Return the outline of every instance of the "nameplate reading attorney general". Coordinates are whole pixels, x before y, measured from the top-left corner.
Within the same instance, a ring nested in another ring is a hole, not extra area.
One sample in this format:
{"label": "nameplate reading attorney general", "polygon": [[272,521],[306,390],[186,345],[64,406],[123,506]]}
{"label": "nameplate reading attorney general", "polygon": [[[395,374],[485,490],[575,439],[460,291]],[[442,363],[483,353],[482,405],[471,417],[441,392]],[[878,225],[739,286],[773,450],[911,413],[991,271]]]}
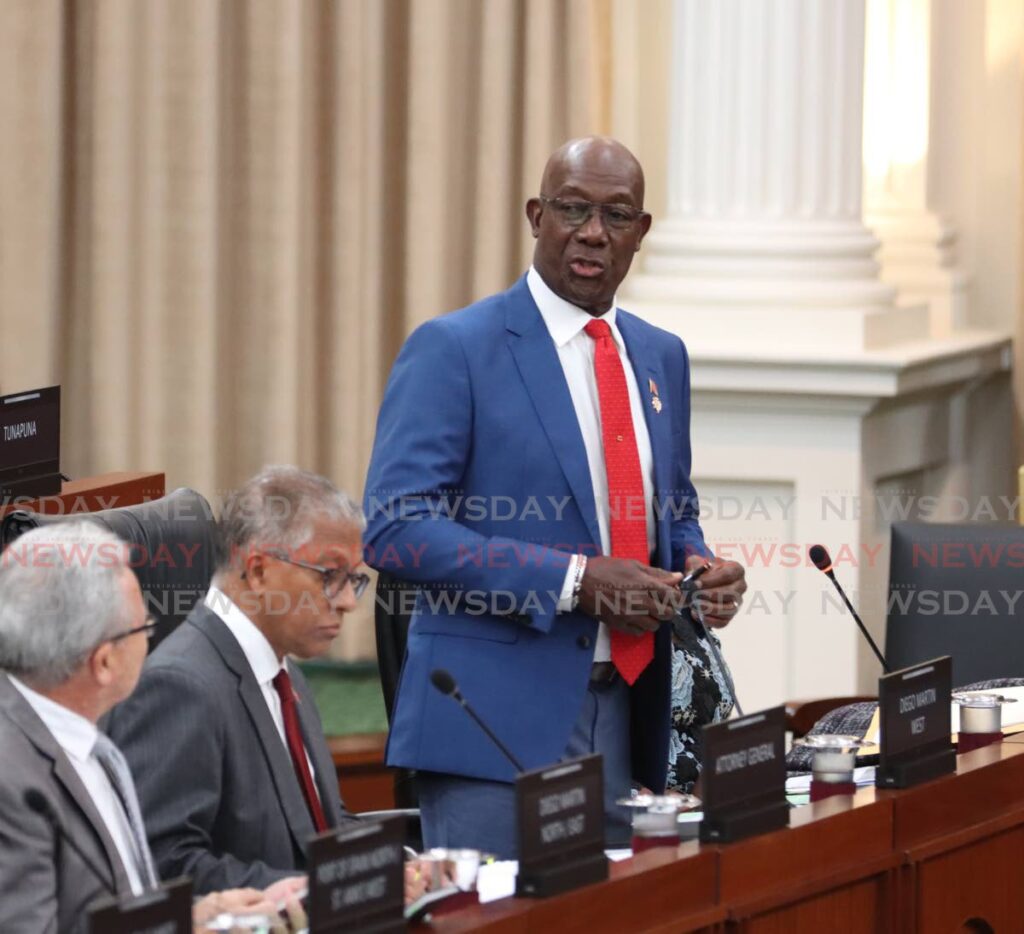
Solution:
{"label": "nameplate reading attorney general", "polygon": [[60,437],[60,386],[46,388],[0,397],[0,506],[18,497],[32,498],[59,494],[61,490],[59,459]]}
{"label": "nameplate reading attorney general", "polygon": [[952,672],[950,656],[944,656],[925,663],[894,672],[879,679],[880,758],[876,774],[876,786],[882,788],[904,788],[952,772],[956,766],[955,749],[951,742],[951,711]]}
{"label": "nameplate reading attorney general", "polygon": [[701,781],[704,815],[700,825],[699,840],[709,843],[730,842],[783,827],[788,824],[789,807],[785,797],[785,708],[781,706],[703,728],[703,767]]}
{"label": "nameplate reading attorney general", "polygon": [[519,834],[519,867],[516,892],[520,896],[545,897],[608,879],[608,862],[604,852],[604,818],[602,756],[590,755],[563,762],[551,767],[523,773],[516,779],[516,788]]}
{"label": "nameplate reading attorney general", "polygon": [[164,884],[158,890],[127,899],[106,898],[98,902],[88,913],[88,934],[192,934],[192,879],[179,879]]}
{"label": "nameplate reading attorney general", "polygon": [[348,932],[396,932],[404,930],[404,843],[406,822],[402,816],[375,820],[362,820],[314,837],[309,846],[309,934],[344,930]]}

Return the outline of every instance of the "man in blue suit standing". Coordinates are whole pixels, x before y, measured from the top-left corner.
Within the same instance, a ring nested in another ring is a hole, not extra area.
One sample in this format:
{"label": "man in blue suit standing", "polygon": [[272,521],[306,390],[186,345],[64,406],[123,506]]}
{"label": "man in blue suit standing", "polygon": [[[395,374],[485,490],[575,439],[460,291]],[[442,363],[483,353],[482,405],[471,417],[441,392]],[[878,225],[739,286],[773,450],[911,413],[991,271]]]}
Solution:
{"label": "man in blue suit standing", "polygon": [[737,611],[746,585],[740,565],[707,557],[690,470],[688,357],[681,340],[615,307],[615,295],[652,221],[643,209],[644,177],[636,157],[614,139],[589,138],[565,143],[547,162],[539,194],[525,208],[536,243],[532,268],[510,289],[423,325],[408,339],[395,364],[384,395],[366,487],[367,563],[419,586],[388,745],[387,764],[417,770],[425,842],[430,846],[474,847],[504,856],[516,855],[514,769],[459,707],[432,687],[429,674],[437,667],[449,670],[465,695],[528,770],[593,751],[603,754],[608,843],[628,840],[628,826],[613,802],[637,783],[660,792],[665,785],[669,741],[671,616],[680,603],[683,572],[711,560],[699,589],[707,623],[724,626]]}

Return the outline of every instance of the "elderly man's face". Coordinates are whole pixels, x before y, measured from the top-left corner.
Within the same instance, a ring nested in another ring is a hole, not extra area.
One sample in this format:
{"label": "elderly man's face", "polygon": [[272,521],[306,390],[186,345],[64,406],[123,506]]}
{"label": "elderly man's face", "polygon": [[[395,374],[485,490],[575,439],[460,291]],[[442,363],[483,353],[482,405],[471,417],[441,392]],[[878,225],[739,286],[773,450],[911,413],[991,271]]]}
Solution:
{"label": "elderly man's face", "polygon": [[260,558],[261,628],[280,658],[287,654],[305,659],[324,655],[340,632],[344,615],[357,607],[357,598],[349,581],[332,598],[325,594],[323,573],[292,561],[324,568],[343,575],[358,570],[362,561],[362,543],[360,529],[349,521],[333,522],[316,522],[311,540],[301,548],[286,554],[289,560],[277,559],[269,552]]}
{"label": "elderly man's face", "polygon": [[573,226],[564,209],[565,203],[590,202],[599,205],[623,205],[638,212],[643,206],[643,177],[638,165],[624,148],[599,141],[583,144],[551,159],[542,184],[542,198],[532,198],[527,205],[527,213],[536,242],[533,264],[548,286],[561,297],[593,314],[602,314],[610,308],[616,291],[630,268],[633,257],[650,225],[650,215],[643,214],[624,227],[607,224],[599,210],[592,210],[589,218],[578,226]]}

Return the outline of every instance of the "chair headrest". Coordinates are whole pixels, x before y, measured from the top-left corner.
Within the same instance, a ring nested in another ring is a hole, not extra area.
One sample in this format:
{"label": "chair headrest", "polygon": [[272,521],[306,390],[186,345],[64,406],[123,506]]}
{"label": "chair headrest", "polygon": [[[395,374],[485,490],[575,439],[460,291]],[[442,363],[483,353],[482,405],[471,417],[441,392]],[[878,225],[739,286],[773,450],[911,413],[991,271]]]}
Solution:
{"label": "chair headrest", "polygon": [[159,624],[152,643],[153,647],[182,621],[208,589],[216,563],[216,542],[215,525],[210,505],[200,493],[188,488],[180,488],[162,498],[137,505],[88,513],[50,515],[21,510],[10,513],[0,521],[0,547],[5,547],[30,530],[70,521],[92,521],[107,528],[130,546],[131,564],[140,584],[149,612]]}

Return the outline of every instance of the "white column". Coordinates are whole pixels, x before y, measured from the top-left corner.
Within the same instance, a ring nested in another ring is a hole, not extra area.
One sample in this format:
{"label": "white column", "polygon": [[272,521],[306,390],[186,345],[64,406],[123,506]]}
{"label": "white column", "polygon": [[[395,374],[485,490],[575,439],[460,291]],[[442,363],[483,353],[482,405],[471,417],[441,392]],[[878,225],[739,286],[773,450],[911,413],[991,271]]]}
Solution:
{"label": "white column", "polygon": [[737,339],[755,346],[778,335],[782,326],[792,349],[867,350],[921,334],[923,312],[894,307],[894,289],[880,281],[874,255],[879,242],[861,220],[862,136],[865,7],[863,0],[674,0],[668,194],[668,217],[657,220],[642,254],[642,266],[629,285],[629,297],[641,302],[648,317],[687,335],[688,342],[701,349],[735,348]]}
{"label": "white column", "polygon": [[[997,426],[1010,359],[1007,335],[963,330],[943,337],[932,332],[924,303],[908,306],[878,271],[878,242],[862,213],[866,0],[659,0],[637,5],[621,0],[620,13],[671,6],[674,19],[666,74],[651,66],[660,49],[626,48],[619,68],[670,81],[671,103],[659,111],[668,118],[667,171],[644,145],[644,121],[652,119],[661,84],[647,80],[620,85],[615,128],[641,151],[657,192],[664,176],[665,201],[622,296],[622,305],[685,339],[692,363],[693,479],[702,496],[701,523],[716,552],[744,563],[750,588],[740,616],[722,635],[745,709],[771,706],[787,698],[875,691],[879,669],[828,582],[806,559],[809,544],[828,546],[845,586],[877,642],[885,638],[888,524],[913,494],[939,497],[967,493],[969,479],[1006,449]],[[924,171],[903,170],[892,190],[919,209],[924,199]],[[905,93],[890,80],[888,94]]]}
{"label": "white column", "polygon": [[865,78],[864,130],[865,218],[881,240],[880,260],[882,280],[898,288],[901,302],[928,304],[930,315],[930,335],[944,337],[965,325],[967,277],[955,265],[956,230],[950,222],[929,210],[927,188],[928,169],[930,92],[930,52],[932,0],[868,0]]}

